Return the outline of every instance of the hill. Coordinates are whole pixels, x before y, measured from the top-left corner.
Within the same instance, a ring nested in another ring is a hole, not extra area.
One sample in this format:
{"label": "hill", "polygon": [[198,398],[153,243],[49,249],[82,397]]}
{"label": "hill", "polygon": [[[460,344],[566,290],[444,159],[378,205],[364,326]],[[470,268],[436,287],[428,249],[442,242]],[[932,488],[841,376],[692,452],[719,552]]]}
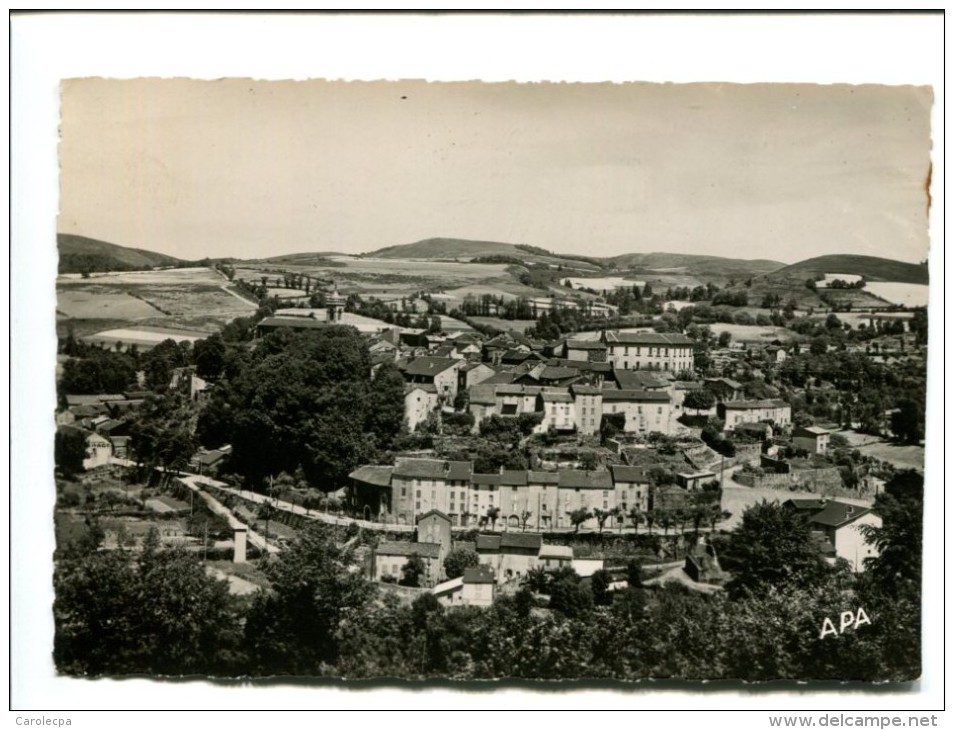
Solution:
{"label": "hill", "polygon": [[58,273],[84,273],[151,269],[155,267],[180,266],[187,263],[171,256],[141,249],[130,248],[78,235],[57,233],[57,243],[59,258]]}
{"label": "hill", "polygon": [[816,257],[790,265],[771,273],[768,277],[797,278],[806,279],[831,273],[862,275],[868,281],[879,281],[918,284],[928,284],[928,270],[926,266],[871,256],[835,254]]}
{"label": "hill", "polygon": [[686,273],[702,277],[743,278],[770,273],[785,267],[785,263],[764,259],[749,260],[703,255],[664,253],[663,252],[623,254],[608,260],[617,268],[638,271],[680,270]]}

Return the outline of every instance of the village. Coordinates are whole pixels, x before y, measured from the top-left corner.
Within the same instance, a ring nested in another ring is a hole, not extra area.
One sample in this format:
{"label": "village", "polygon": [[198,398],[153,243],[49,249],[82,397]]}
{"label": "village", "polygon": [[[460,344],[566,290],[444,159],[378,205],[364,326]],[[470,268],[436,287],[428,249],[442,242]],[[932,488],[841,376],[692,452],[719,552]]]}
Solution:
{"label": "village", "polygon": [[[364,532],[361,570],[368,579],[408,600],[429,591],[445,605],[490,606],[498,592],[511,593],[562,571],[615,591],[628,586],[627,565],[641,564],[640,588],[676,582],[703,593],[720,590],[732,575],[721,566],[717,548],[749,508],[766,498],[807,519],[810,547],[826,562],[860,574],[878,549],[865,539],[865,529],[883,526],[874,504],[896,466],[859,449],[887,437],[903,440],[901,407],[870,411],[842,366],[845,358],[863,359],[873,367],[907,373],[926,366],[922,334],[874,308],[855,330],[832,313],[771,315],[787,325],[815,322],[805,337],[735,341],[716,324],[697,326],[682,307],[685,332],[673,331],[675,307],[640,283],[621,285],[642,295],[641,327],[607,328],[619,315],[607,301],[585,304],[569,296],[533,302],[530,313],[537,322],[570,312],[586,327],[553,337],[466,327],[467,315],[449,316],[440,295],[413,295],[370,303],[285,273],[277,282],[303,287],[311,296],[294,307],[283,306],[263,288],[245,287],[261,297],[258,313],[242,325],[244,341],[224,343],[218,334],[199,342],[125,345],[142,365],[134,388],[120,393],[69,393],[72,372],[62,393],[58,438],[82,440],[84,480],[123,465],[144,480],[152,501],[138,500],[173,517],[199,492],[218,517],[217,541],[187,526],[164,532],[175,543],[226,557],[216,570],[241,591],[254,592],[267,582],[227,566],[282,551],[309,520]],[[375,461],[344,463],[337,479],[310,480],[286,471],[243,475],[226,427],[209,428],[223,404],[233,355],[344,327],[366,353],[367,384],[389,382],[392,430]],[[64,353],[118,356],[125,346],[93,337],[63,343]],[[104,544],[142,544],[146,528],[113,520]],[[369,311],[394,312],[405,327],[366,315]],[[177,410],[171,431],[147,420],[166,421],[173,401]],[[840,290],[848,274],[819,281]],[[126,508],[137,504],[125,487]]]}

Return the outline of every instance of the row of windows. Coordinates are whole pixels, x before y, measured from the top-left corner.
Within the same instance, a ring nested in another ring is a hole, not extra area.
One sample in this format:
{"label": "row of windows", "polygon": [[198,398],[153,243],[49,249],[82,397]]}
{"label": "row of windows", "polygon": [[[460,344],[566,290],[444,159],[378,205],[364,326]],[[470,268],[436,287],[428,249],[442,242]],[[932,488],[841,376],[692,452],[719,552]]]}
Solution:
{"label": "row of windows", "polygon": [[[670,356],[670,348],[658,346],[646,346],[647,356],[651,357]],[[672,348],[674,357],[684,357],[688,356],[689,348],[681,348]],[[642,346],[634,346],[633,349],[636,356],[642,356]],[[623,346],[623,355],[630,355],[630,346]],[[615,354],[615,347],[611,347],[611,352]]]}

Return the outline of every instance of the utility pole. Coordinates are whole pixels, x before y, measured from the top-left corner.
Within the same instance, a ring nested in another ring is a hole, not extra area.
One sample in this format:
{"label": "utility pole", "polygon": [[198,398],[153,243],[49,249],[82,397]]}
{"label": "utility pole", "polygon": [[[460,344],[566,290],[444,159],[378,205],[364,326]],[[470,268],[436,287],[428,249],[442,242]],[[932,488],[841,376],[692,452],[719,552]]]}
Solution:
{"label": "utility pole", "polygon": [[206,520],[204,530],[204,537],[203,541],[204,553],[203,562],[207,562],[208,533],[208,520]]}

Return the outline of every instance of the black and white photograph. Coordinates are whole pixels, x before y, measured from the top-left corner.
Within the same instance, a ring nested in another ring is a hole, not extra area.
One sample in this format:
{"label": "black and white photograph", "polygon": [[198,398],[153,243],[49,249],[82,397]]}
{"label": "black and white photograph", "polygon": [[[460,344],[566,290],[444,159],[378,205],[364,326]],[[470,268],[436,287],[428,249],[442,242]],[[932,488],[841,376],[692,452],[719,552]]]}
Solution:
{"label": "black and white photograph", "polygon": [[942,280],[932,261],[938,89],[922,82],[726,81],[703,74],[693,81],[424,80],[392,78],[74,75],[59,80],[55,240],[55,318],[50,314],[49,425],[48,521],[53,537],[50,604],[32,607],[53,627],[48,657],[58,681],[305,682],[474,689],[491,705],[495,688],[596,686],[637,693],[662,680],[686,691],[801,684],[910,691],[924,681],[923,645],[941,643],[944,627],[923,621],[925,572],[925,504],[941,514],[939,457],[942,435],[928,426],[944,384],[928,377],[930,356],[944,343],[929,303]]}

